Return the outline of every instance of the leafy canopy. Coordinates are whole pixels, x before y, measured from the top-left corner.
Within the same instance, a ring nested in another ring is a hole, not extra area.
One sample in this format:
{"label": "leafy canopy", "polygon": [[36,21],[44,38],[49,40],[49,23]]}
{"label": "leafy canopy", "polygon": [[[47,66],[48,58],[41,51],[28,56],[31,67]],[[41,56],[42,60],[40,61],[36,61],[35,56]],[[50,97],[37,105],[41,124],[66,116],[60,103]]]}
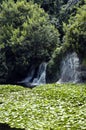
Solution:
{"label": "leafy canopy", "polygon": [[84,5],[80,8],[78,10],[75,17],[71,17],[69,21],[69,24],[68,25],[64,24],[65,30],[66,30],[65,39],[65,44],[69,44],[67,45],[71,47],[79,53],[81,54],[81,53],[85,55],[86,53],[86,4]]}
{"label": "leafy canopy", "polygon": [[[48,15],[44,12],[44,10],[40,8],[37,4],[33,4],[32,2],[27,2],[26,0],[22,1],[17,1],[16,3],[12,0],[10,1],[6,1],[1,4],[0,9],[0,47],[3,51],[1,55],[3,54],[6,57],[3,59],[6,59],[5,65],[7,69],[7,76],[9,79],[11,75],[13,72],[18,75],[23,75],[25,71],[27,71],[28,66],[36,62],[38,64],[43,61],[48,59],[51,57],[52,53],[55,48],[59,43],[59,35],[58,30],[56,30],[54,26],[50,23]],[[1,73],[2,73],[2,69],[0,72]]]}

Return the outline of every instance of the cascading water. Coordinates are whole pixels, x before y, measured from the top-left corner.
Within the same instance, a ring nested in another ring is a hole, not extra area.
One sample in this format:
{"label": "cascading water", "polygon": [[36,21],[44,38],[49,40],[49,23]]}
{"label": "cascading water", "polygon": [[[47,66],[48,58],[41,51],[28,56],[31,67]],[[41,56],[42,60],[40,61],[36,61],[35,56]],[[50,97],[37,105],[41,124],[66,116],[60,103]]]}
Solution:
{"label": "cascading water", "polygon": [[61,67],[61,78],[60,78],[58,82],[57,80],[57,83],[61,83],[68,82],[75,83],[80,82],[80,78],[79,67],[80,69],[79,59],[76,53],[74,52],[70,54],[69,54],[65,57],[66,58],[62,60]]}
{"label": "cascading water", "polygon": [[40,64],[37,74],[35,76],[35,70],[36,72],[35,68],[33,68],[26,78],[23,80],[17,83],[24,84],[29,87],[30,86],[35,86],[43,84],[46,84],[46,71],[47,63],[44,62]]}
{"label": "cascading water", "polygon": [[42,84],[46,84],[46,70],[47,64],[46,63],[42,63],[39,67],[38,74],[37,72],[37,77],[33,79],[32,85],[33,84],[37,84],[38,85]]}

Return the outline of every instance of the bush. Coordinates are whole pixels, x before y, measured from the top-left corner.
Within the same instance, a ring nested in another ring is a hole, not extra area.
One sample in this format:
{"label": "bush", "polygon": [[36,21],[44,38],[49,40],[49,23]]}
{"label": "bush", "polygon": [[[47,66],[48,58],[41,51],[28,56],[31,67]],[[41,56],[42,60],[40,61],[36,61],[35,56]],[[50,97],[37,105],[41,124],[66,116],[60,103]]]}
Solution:
{"label": "bush", "polygon": [[[17,1],[16,3],[13,1],[6,1],[2,3],[0,9],[0,47],[2,51],[3,48],[4,54],[4,55],[1,62],[0,67],[2,66],[4,57],[5,57],[5,64],[8,71],[7,72],[7,78],[4,78],[8,81],[9,80],[15,80],[20,78],[18,77],[23,77],[27,73],[28,67],[35,63],[37,65],[41,62],[47,60],[51,57],[53,51],[59,43],[59,34],[58,32],[53,25],[51,25],[47,14],[41,9],[40,8],[37,4],[33,4],[32,2],[21,1]],[[0,74],[5,73],[5,69],[1,70],[0,69]],[[1,51],[0,53],[1,56]]]}

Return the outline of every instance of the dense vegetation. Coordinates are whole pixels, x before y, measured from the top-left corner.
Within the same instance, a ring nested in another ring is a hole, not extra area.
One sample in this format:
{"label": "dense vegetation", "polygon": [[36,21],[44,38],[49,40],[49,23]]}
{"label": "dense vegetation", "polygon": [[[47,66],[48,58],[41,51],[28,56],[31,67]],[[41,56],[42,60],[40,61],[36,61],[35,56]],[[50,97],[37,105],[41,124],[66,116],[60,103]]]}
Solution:
{"label": "dense vegetation", "polygon": [[[62,60],[68,53],[75,52],[78,54],[80,61],[81,68],[83,68],[83,73],[85,69],[83,81],[86,81],[86,0],[1,0],[0,3],[0,84],[12,83],[16,83],[26,77],[27,73],[33,68],[37,71],[40,63],[44,62],[48,62],[47,69],[47,82],[56,82],[60,77],[60,64]],[[23,88],[24,87],[13,85],[0,85],[0,130],[21,130],[19,129],[28,130],[86,130],[86,84],[52,84],[52,85],[48,84],[31,89]],[[34,75],[36,75],[36,71]]]}
{"label": "dense vegetation", "polygon": [[[76,50],[76,52],[79,52],[81,54],[85,54],[82,56],[85,56],[86,54],[86,5],[82,6],[81,10],[80,8],[75,17],[76,18],[71,18],[71,19],[68,25],[67,24],[67,29],[65,39],[66,42],[69,43],[70,46]],[[70,27],[68,30],[69,25]]]}
{"label": "dense vegetation", "polygon": [[52,130],[68,130],[66,129],[72,130],[76,130],[80,129],[81,130],[85,130],[86,128],[86,85],[74,85],[76,84],[58,85],[54,84],[52,85],[40,86],[33,89],[26,89],[19,86],[12,86],[8,85],[4,86],[5,85],[0,86],[0,122],[9,124],[12,127],[19,128],[23,128],[26,130]]}
{"label": "dense vegetation", "polygon": [[[62,59],[63,59],[65,55],[69,53],[74,51],[77,52],[78,55],[80,59],[81,65],[81,66],[85,66],[86,69],[86,3],[83,4],[85,5],[81,5],[80,8],[76,8],[76,14],[71,14],[71,16],[68,20],[68,23],[63,22],[63,28],[64,32],[63,41],[62,45],[58,48],[56,48],[54,52],[50,61],[49,62],[48,71],[47,69],[48,73],[47,71],[48,77],[48,81],[49,81],[53,82],[52,81],[56,82],[59,78],[60,72],[60,63]],[[86,81],[86,78],[85,79]]]}
{"label": "dense vegetation", "polygon": [[[82,63],[81,64],[86,61],[86,7],[86,0],[72,0],[74,1],[68,0],[47,0],[49,1],[41,0],[13,0],[9,1],[5,1],[1,2],[0,7],[0,83],[15,82],[23,78],[27,75],[27,72],[34,63],[37,68],[41,62],[44,61],[48,61],[50,60],[48,67],[48,77],[54,82],[58,79],[60,71],[59,66],[60,66],[60,62],[66,53],[70,52],[71,51],[76,51],[78,54],[80,58]],[[56,77],[57,76],[55,80],[52,78]],[[55,75],[54,77],[52,76]]]}
{"label": "dense vegetation", "polygon": [[42,61],[46,61],[46,60],[50,59],[51,55],[54,50],[59,44],[59,34],[57,29],[50,23],[48,15],[41,9],[40,9],[38,5],[35,4],[35,5],[31,2],[28,3],[24,1],[14,3],[13,1],[8,1],[10,2],[3,2],[0,9],[0,82],[5,83],[5,82],[10,80],[10,82],[13,81],[17,80],[26,74],[27,71],[29,67],[35,63],[35,65],[39,65]]}

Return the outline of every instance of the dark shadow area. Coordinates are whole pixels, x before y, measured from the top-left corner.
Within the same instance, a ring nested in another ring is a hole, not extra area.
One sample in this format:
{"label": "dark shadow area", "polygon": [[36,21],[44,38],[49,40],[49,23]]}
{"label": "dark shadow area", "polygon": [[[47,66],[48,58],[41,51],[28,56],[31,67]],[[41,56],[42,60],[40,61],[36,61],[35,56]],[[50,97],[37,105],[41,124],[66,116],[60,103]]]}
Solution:
{"label": "dark shadow area", "polygon": [[[21,86],[25,88],[28,88],[32,89],[38,85],[35,85],[34,83],[34,85],[30,83],[13,83],[7,82],[9,83],[1,83],[0,85],[9,85],[7,84],[12,85],[17,85]],[[0,104],[1,104],[1,103],[0,102]]]}
{"label": "dark shadow area", "polygon": [[8,125],[6,124],[0,123],[0,130],[26,130],[24,129],[16,128],[12,128]]}
{"label": "dark shadow area", "polygon": [[32,84],[27,82],[23,83],[17,83],[12,85],[19,85],[23,87],[32,89],[37,86],[36,84]]}

